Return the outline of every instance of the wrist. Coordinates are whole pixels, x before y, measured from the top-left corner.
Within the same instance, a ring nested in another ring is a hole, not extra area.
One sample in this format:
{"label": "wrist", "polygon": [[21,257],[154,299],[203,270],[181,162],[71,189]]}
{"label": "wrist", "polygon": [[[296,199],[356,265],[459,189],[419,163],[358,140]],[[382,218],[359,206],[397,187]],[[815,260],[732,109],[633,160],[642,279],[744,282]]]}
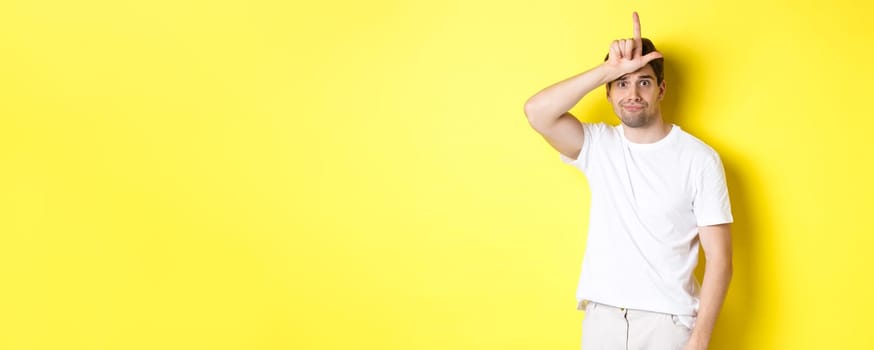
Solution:
{"label": "wrist", "polygon": [[598,69],[600,73],[600,78],[601,85],[609,84],[611,82],[621,77],[624,73],[621,72],[613,66],[608,64],[608,62],[604,62],[599,65],[596,69]]}
{"label": "wrist", "polygon": [[690,342],[693,341],[698,344],[704,345],[705,346],[709,343],[710,339],[709,335],[698,332],[693,331],[691,335],[690,336]]}

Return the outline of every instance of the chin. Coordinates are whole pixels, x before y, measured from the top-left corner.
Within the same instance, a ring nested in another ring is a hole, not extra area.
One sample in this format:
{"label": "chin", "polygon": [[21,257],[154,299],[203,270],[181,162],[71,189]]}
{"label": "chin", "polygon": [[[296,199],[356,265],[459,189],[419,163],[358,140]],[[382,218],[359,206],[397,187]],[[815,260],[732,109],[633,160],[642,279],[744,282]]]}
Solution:
{"label": "chin", "polygon": [[620,118],[621,122],[626,126],[633,128],[637,128],[646,126],[648,124],[648,120],[644,118]]}

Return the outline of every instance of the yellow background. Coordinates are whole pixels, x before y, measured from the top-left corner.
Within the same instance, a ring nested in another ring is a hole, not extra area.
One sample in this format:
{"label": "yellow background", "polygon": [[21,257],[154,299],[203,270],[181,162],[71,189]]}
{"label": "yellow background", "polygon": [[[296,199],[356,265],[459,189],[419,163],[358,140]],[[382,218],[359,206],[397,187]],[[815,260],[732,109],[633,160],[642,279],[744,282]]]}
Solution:
{"label": "yellow background", "polygon": [[[0,9],[0,349],[579,349],[581,312],[575,310],[574,293],[585,241],[589,192],[583,175],[568,165],[526,124],[523,102],[541,88],[599,64],[613,39],[631,36],[631,10],[640,12],[643,30],[667,57],[667,117],[719,150],[725,163],[735,215],[735,276],[711,349],[872,349],[872,302],[871,163],[873,6],[853,1],[635,1],[622,3],[574,1],[213,1],[2,1]],[[599,89],[572,110],[583,120],[617,122]]]}

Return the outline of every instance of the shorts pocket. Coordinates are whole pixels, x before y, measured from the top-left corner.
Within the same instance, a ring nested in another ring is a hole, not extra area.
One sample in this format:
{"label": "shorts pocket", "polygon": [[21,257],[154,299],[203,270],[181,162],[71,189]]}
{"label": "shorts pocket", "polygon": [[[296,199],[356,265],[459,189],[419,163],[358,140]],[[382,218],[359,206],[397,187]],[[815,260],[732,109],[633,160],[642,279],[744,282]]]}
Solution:
{"label": "shorts pocket", "polygon": [[672,323],[676,326],[684,329],[691,332],[694,326],[695,318],[694,316],[676,315],[670,315]]}

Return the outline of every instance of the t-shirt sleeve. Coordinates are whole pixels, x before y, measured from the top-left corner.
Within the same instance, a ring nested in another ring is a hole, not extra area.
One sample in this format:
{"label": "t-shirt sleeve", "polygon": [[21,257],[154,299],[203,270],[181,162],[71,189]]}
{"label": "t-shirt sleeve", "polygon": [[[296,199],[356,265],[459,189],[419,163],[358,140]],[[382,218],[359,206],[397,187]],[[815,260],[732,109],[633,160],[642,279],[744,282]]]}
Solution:
{"label": "t-shirt sleeve", "polygon": [[582,123],[584,134],[584,139],[582,147],[578,156],[574,159],[568,157],[563,154],[559,153],[560,158],[564,163],[572,165],[576,167],[585,173],[593,153],[593,149],[596,149],[598,141],[607,128],[607,125],[603,123]]}
{"label": "t-shirt sleeve", "polygon": [[693,209],[697,222],[697,226],[705,226],[729,223],[733,222],[730,202],[723,165],[719,156],[714,154],[712,158],[707,161],[701,170],[696,193],[693,204]]}

